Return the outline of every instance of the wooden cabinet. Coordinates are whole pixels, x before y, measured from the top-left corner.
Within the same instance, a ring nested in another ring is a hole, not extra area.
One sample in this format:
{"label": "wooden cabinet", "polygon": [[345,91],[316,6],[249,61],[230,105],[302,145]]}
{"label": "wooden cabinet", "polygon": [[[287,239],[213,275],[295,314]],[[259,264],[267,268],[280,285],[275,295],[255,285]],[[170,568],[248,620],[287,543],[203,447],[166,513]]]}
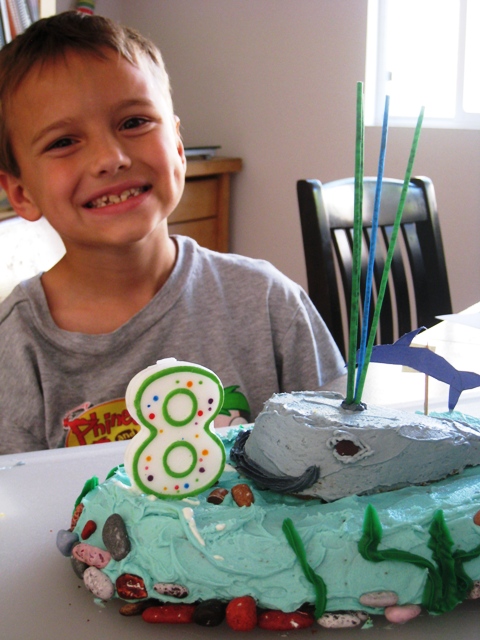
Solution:
{"label": "wooden cabinet", "polygon": [[242,167],[242,160],[238,158],[215,157],[207,160],[187,160],[185,191],[177,208],[171,215],[169,219],[169,233],[186,235],[193,238],[201,245],[207,248],[227,253],[229,249],[229,220],[230,198],[230,183],[232,174],[240,171]]}

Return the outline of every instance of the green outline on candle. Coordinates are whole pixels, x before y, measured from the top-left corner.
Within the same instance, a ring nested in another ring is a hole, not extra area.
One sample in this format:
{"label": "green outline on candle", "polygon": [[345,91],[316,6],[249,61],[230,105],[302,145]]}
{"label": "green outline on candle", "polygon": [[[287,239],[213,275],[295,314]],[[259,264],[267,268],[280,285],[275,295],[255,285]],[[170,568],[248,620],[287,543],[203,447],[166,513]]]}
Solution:
{"label": "green outline on candle", "polygon": [[[173,427],[182,427],[189,423],[194,417],[198,408],[198,404],[196,396],[190,389],[179,388],[173,390],[167,394],[162,407],[162,414],[165,420]],[[180,394],[189,396],[192,401],[192,411],[186,419],[182,420],[176,420],[172,418],[168,411],[168,404],[171,398]]]}
{"label": "green outline on candle", "polygon": [[[183,499],[203,492],[217,482],[223,472],[226,460],[225,448],[220,438],[208,428],[223,407],[224,395],[224,389],[217,375],[208,369],[198,366],[179,365],[166,368],[153,374],[144,380],[137,391],[133,402],[137,415],[141,423],[151,434],[139,446],[133,456],[132,463],[132,474],[135,485],[145,493],[161,499]],[[185,372],[204,375],[212,380],[217,386],[219,394],[219,401],[217,409],[213,412],[206,421],[203,429],[212,440],[220,449],[222,457],[218,473],[211,480],[208,486],[203,486],[178,495],[172,494],[162,494],[155,491],[143,483],[138,471],[138,467],[141,454],[157,435],[157,430],[144,415],[141,406],[141,398],[146,387],[156,380],[174,372],[178,373]]]}
{"label": "green outline on candle", "polygon": [[[195,449],[191,443],[187,441],[182,441],[180,440],[173,443],[165,450],[162,461],[165,469],[168,474],[172,477],[177,478],[182,478],[190,474],[194,469],[198,459],[197,453]],[[171,451],[179,447],[184,447],[188,449],[192,453],[193,459],[191,464],[187,470],[183,472],[174,472],[168,464],[167,459]]]}

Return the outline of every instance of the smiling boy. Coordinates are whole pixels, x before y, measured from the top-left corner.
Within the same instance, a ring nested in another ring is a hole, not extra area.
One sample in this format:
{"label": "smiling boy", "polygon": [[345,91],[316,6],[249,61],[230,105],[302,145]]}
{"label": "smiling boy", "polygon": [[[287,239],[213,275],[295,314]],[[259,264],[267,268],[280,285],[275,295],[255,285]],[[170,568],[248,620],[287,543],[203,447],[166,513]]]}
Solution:
{"label": "smiling boy", "polygon": [[69,419],[82,406],[84,424],[98,424],[92,442],[123,437],[98,421],[98,406],[110,420],[112,406],[121,414],[124,391],[130,378],[139,370],[165,356],[197,362],[215,370],[225,385],[239,385],[254,418],[272,392],[317,387],[342,374],[344,365],[330,335],[303,290],[262,261],[208,251],[186,237],[169,237],[167,221],[183,194],[186,164],[178,119],[174,114],[168,78],[158,49],[134,30],[119,26],[105,18],[70,12],[37,22],[0,52],[0,181],[18,215],[32,222],[44,216],[62,237],[67,253],[52,269],[20,284],[0,306],[0,453],[63,446]]}

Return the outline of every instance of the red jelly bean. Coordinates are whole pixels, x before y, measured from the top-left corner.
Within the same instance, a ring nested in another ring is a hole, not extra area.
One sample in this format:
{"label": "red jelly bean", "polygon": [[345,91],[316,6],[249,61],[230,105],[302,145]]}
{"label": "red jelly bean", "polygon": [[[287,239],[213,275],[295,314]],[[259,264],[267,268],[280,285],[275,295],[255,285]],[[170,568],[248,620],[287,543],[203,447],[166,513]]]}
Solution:
{"label": "red jelly bean", "polygon": [[305,612],[300,612],[300,611],[288,613],[280,611],[265,611],[260,614],[258,621],[258,626],[263,629],[268,630],[283,631],[308,628],[308,627],[312,626],[315,620],[313,616]]}
{"label": "red jelly bean", "polygon": [[251,631],[257,626],[257,613],[255,600],[249,596],[245,596],[243,597],[235,598],[227,605],[226,612],[226,620],[231,629],[238,631]]}
{"label": "red jelly bean", "polygon": [[196,607],[192,604],[165,604],[165,605],[150,607],[144,610],[141,616],[145,622],[152,623],[185,624],[193,622],[193,615]]}
{"label": "red jelly bean", "polygon": [[87,539],[96,531],[97,527],[96,523],[92,520],[89,520],[85,525],[82,531],[81,536],[83,540]]}

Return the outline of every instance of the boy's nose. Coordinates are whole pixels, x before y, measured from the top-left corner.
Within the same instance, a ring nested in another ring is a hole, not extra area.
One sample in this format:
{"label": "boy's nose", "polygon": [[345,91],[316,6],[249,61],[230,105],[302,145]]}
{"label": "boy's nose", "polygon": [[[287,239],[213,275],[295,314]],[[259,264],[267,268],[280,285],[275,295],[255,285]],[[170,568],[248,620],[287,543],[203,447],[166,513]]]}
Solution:
{"label": "boy's nose", "polygon": [[130,167],[131,160],[119,140],[112,136],[103,136],[92,150],[91,166],[91,170],[94,175],[115,175],[117,172]]}

